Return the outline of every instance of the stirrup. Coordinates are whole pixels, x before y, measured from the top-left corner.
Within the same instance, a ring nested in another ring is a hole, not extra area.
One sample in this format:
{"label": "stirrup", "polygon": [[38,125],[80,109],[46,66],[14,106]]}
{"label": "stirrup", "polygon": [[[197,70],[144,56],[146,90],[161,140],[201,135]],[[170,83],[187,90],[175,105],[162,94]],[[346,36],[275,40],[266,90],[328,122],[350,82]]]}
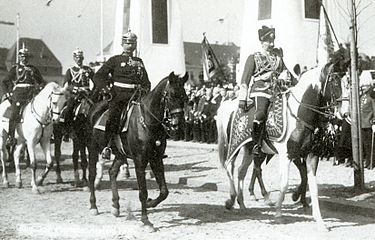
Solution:
{"label": "stirrup", "polygon": [[109,160],[110,160],[110,159],[112,152],[112,151],[110,147],[105,147],[102,151],[101,155],[102,159]]}
{"label": "stirrup", "polygon": [[261,153],[261,146],[259,144],[255,144],[252,150],[253,155],[260,155]]}

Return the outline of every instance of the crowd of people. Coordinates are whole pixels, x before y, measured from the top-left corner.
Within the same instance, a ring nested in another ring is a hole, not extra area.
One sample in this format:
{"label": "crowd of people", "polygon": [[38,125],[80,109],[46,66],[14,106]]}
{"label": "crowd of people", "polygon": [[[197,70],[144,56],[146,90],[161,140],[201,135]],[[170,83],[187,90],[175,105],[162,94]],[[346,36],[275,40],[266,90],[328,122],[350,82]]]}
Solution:
{"label": "crowd of people", "polygon": [[193,87],[189,85],[186,89],[186,92],[188,96],[188,101],[184,109],[185,119],[183,126],[171,136],[171,140],[181,140],[206,143],[216,143],[217,141],[216,119],[217,111],[222,102],[228,100],[232,100],[238,97],[239,90],[239,86],[231,83],[227,84],[219,84],[215,86],[203,85],[200,87]]}

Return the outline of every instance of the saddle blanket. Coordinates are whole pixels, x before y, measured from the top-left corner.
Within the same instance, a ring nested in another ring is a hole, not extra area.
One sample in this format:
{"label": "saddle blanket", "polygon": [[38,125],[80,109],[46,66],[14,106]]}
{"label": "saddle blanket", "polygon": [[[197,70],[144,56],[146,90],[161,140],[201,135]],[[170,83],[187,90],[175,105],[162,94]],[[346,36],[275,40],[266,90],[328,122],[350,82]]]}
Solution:
{"label": "saddle blanket", "polygon": [[[249,111],[245,112],[241,109],[238,109],[234,112],[230,122],[228,132],[229,140],[227,156],[227,160],[231,160],[234,156],[244,145],[252,140],[253,119],[254,117],[255,109],[253,106]],[[266,122],[266,136],[269,140],[277,142],[283,139],[286,132],[286,107],[287,101],[286,94],[280,94],[272,101],[270,105]]]}
{"label": "saddle blanket", "polygon": [[[120,125],[122,128],[121,132],[126,132],[128,128],[129,124],[129,120],[134,108],[134,104],[131,104],[128,111],[125,109],[122,115]],[[104,112],[103,112],[94,125],[94,128],[103,131],[105,131],[105,126],[108,119],[108,109]],[[122,116],[126,115],[126,118]]]}

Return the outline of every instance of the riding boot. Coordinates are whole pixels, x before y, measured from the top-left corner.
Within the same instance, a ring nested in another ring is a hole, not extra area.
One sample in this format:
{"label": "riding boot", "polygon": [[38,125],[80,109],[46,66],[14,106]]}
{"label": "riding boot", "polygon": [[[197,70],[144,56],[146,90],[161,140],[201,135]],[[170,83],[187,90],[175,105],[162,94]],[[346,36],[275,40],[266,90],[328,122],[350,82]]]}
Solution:
{"label": "riding boot", "polygon": [[253,129],[252,134],[254,145],[252,152],[254,155],[258,155],[261,154],[261,145],[262,139],[261,134],[262,128],[262,124],[257,122],[254,122],[253,125]]}
{"label": "riding boot", "polygon": [[9,122],[9,126],[8,137],[6,141],[6,146],[9,147],[13,147],[17,144],[17,140],[15,138],[15,129],[18,123],[18,122],[14,120],[10,120]]}

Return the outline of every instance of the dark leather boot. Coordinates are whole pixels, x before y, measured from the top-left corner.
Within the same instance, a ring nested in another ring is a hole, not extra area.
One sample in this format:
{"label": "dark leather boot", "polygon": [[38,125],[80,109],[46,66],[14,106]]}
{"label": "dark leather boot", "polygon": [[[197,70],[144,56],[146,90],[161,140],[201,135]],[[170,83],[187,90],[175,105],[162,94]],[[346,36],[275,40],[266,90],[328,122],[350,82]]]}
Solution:
{"label": "dark leather boot", "polygon": [[17,141],[14,136],[15,136],[15,130],[16,126],[18,123],[16,121],[12,120],[9,121],[9,126],[8,137],[6,141],[6,146],[9,147],[14,147],[17,143]]}
{"label": "dark leather boot", "polygon": [[256,122],[253,123],[253,128],[252,135],[254,146],[252,152],[254,155],[258,155],[261,154],[261,142],[262,140],[261,135],[262,125],[260,123]]}

